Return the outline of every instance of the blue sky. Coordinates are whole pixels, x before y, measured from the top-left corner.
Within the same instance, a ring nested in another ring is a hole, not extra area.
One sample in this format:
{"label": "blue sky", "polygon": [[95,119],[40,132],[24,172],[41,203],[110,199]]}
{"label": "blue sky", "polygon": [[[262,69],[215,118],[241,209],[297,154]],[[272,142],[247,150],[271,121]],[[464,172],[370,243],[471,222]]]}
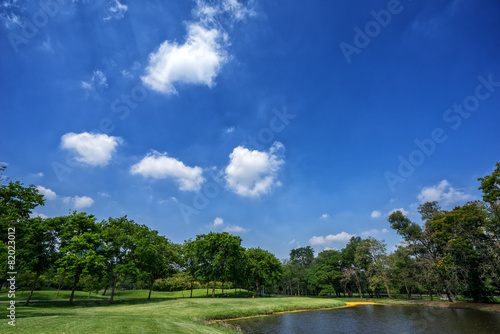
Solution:
{"label": "blue sky", "polygon": [[8,164],[7,175],[28,185],[35,184],[46,197],[46,205],[36,209],[36,214],[49,217],[66,214],[74,209],[95,214],[100,219],[126,215],[179,243],[208,231],[227,231],[241,236],[245,247],[262,247],[285,259],[292,248],[311,245],[317,252],[327,248],[342,248],[352,234],[386,240],[389,250],[400,241],[385,219],[392,210],[401,209],[416,221],[420,221],[416,206],[428,200],[438,200],[446,210],[480,197],[477,178],[491,173],[500,156],[500,2],[493,0],[412,1],[408,0],[279,2],[258,0],[138,1],[45,0],[41,1],[0,0],[1,36],[0,80],[1,86],[0,161]]}

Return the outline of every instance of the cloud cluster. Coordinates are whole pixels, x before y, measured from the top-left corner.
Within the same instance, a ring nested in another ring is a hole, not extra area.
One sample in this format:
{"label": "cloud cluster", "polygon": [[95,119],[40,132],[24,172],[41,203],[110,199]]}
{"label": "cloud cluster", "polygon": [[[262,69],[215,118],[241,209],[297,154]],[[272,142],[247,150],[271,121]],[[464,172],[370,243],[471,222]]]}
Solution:
{"label": "cloud cluster", "polygon": [[457,202],[470,200],[472,196],[452,187],[447,180],[442,180],[437,186],[424,187],[417,197],[421,203],[436,201],[440,202],[444,205],[449,205]]}
{"label": "cloud cluster", "polygon": [[123,18],[128,9],[128,6],[119,2],[118,0],[113,0],[115,1],[112,1],[108,10],[107,16],[104,17],[103,20],[106,21],[113,19],[119,20]]}
{"label": "cloud cluster", "polygon": [[116,147],[124,141],[118,137],[109,136],[105,134],[96,134],[85,132],[78,134],[72,132],[66,134],[61,137],[61,148],[75,151],[78,155],[76,158],[77,161],[90,165],[97,166],[104,166],[108,164],[111,159],[112,155],[116,150]]}
{"label": "cloud cluster", "polygon": [[374,210],[373,212],[372,210],[371,217],[372,218],[377,218],[381,217],[382,213],[380,211],[376,210]]}
{"label": "cloud cluster", "polygon": [[397,211],[399,211],[405,216],[406,216],[410,213],[403,208],[396,208],[398,209],[394,209],[390,211],[387,215],[388,216],[389,216],[393,213]]}
{"label": "cloud cluster", "polygon": [[310,244],[314,246],[328,244],[326,243],[341,242],[347,242],[352,238],[350,237],[356,236],[346,232],[342,232],[334,235],[332,234],[325,236],[313,236],[313,237],[309,239]]}
{"label": "cloud cluster", "polygon": [[148,154],[139,162],[131,167],[130,171],[132,174],[136,174],[157,179],[172,178],[178,182],[180,190],[187,191],[198,191],[205,180],[202,175],[203,171],[199,166],[191,167],[184,165],[184,163],[174,158],[167,156],[167,153],[160,153],[156,151],[153,151]]}
{"label": "cloud cluster", "polygon": [[88,81],[82,81],[81,84],[82,88],[86,90],[94,90],[97,88],[104,88],[108,87],[107,80],[107,79],[103,72],[99,70],[95,70],[90,80]]}
{"label": "cloud cluster", "polygon": [[53,200],[57,198],[57,196],[55,192],[50,189],[44,187],[40,185],[39,184],[36,188],[40,194],[41,194],[48,200]]}
{"label": "cloud cluster", "polygon": [[187,36],[183,44],[166,40],[153,52],[149,56],[149,61],[145,75],[141,77],[144,84],[154,90],[166,94],[177,94],[174,83],[213,86],[215,78],[218,74],[222,66],[228,59],[227,47],[228,43],[228,35],[223,29],[218,19],[221,15],[227,14],[235,20],[240,20],[254,12],[235,0],[224,0],[213,2],[198,1],[194,12],[194,21],[187,24]]}
{"label": "cloud cluster", "polygon": [[269,192],[274,185],[281,185],[277,179],[277,173],[284,161],[281,157],[284,152],[284,145],[276,141],[268,152],[255,150],[250,150],[242,146],[236,147],[230,155],[230,162],[225,171],[225,178],[230,189],[239,195],[249,197],[256,197]]}
{"label": "cloud cluster", "polygon": [[218,217],[214,219],[214,220],[208,227],[212,229],[218,229],[223,228],[224,233],[225,232],[232,233],[243,233],[248,231],[248,230],[238,225],[225,225],[223,219],[219,217]]}
{"label": "cloud cluster", "polygon": [[81,209],[90,207],[94,204],[94,200],[91,198],[87,196],[76,196],[72,197],[64,197],[63,200],[64,203],[69,204],[75,209]]}

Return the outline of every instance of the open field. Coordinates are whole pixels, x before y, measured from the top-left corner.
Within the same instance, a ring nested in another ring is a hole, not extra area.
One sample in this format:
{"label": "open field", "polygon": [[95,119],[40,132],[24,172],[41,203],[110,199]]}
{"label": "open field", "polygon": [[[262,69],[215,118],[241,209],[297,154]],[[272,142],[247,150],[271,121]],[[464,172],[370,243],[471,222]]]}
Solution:
{"label": "open field", "polygon": [[[119,302],[112,304],[106,302],[80,301],[71,307],[62,302],[34,303],[28,306],[20,304],[16,305],[16,327],[10,329],[5,316],[0,326],[0,332],[6,332],[8,328],[12,332],[35,333],[236,333],[231,329],[217,324],[209,325],[201,320],[230,318],[298,309],[334,307],[344,305],[342,301],[330,299],[303,297],[285,298],[187,298],[174,299],[177,293],[171,293],[170,299],[148,301],[139,299]],[[142,296],[145,290],[129,291],[128,298]],[[197,290],[196,295],[205,295],[207,290]],[[47,296],[44,291],[40,296]]]}

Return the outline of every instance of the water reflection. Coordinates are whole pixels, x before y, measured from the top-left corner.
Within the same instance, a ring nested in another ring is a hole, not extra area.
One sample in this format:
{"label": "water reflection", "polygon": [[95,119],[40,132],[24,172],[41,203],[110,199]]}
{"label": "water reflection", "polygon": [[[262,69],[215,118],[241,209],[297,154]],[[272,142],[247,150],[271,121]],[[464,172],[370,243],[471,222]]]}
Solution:
{"label": "water reflection", "polygon": [[386,333],[390,334],[437,333],[477,334],[500,333],[500,314],[472,310],[433,308],[429,307],[409,306],[360,305],[355,307],[334,310],[316,311],[283,314],[236,321],[231,321],[231,325],[237,325],[246,333],[278,334],[307,333],[321,334],[325,333]]}

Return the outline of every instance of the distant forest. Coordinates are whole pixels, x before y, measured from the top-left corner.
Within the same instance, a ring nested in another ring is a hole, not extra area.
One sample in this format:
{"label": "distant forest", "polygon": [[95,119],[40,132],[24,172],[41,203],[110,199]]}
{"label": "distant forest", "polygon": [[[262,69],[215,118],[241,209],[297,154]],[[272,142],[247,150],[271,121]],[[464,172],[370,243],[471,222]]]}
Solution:
{"label": "distant forest", "polygon": [[492,174],[478,179],[484,200],[468,202],[449,211],[443,210],[437,202],[427,202],[418,207],[423,223],[413,222],[400,211],[393,212],[388,218],[388,224],[404,239],[397,249],[389,255],[383,241],[372,238],[352,237],[342,250],[324,250],[314,257],[314,250],[309,246],[291,250],[289,258],[280,260],[268,251],[258,248],[245,249],[241,244],[242,239],[226,232],[202,234],[181,244],[175,244],[158,232],[125,217],[107,219],[100,222],[91,214],[75,211],[65,216],[49,218],[32,217],[32,209],[44,204],[44,198],[33,185],[26,187],[22,183],[1,177],[0,184],[0,287],[10,288],[12,272],[16,272],[16,289],[26,288],[32,291],[27,298],[29,302],[34,289],[53,288],[71,290],[70,305],[76,290],[93,291],[105,291],[113,303],[116,289],[149,289],[149,299],[152,290],[169,291],[207,288],[207,296],[215,297],[215,289],[245,289],[259,296],[264,294],[366,297],[412,298],[423,293],[433,298],[445,295],[450,302],[455,302],[458,295],[479,302],[490,302],[500,291],[500,161]]}

